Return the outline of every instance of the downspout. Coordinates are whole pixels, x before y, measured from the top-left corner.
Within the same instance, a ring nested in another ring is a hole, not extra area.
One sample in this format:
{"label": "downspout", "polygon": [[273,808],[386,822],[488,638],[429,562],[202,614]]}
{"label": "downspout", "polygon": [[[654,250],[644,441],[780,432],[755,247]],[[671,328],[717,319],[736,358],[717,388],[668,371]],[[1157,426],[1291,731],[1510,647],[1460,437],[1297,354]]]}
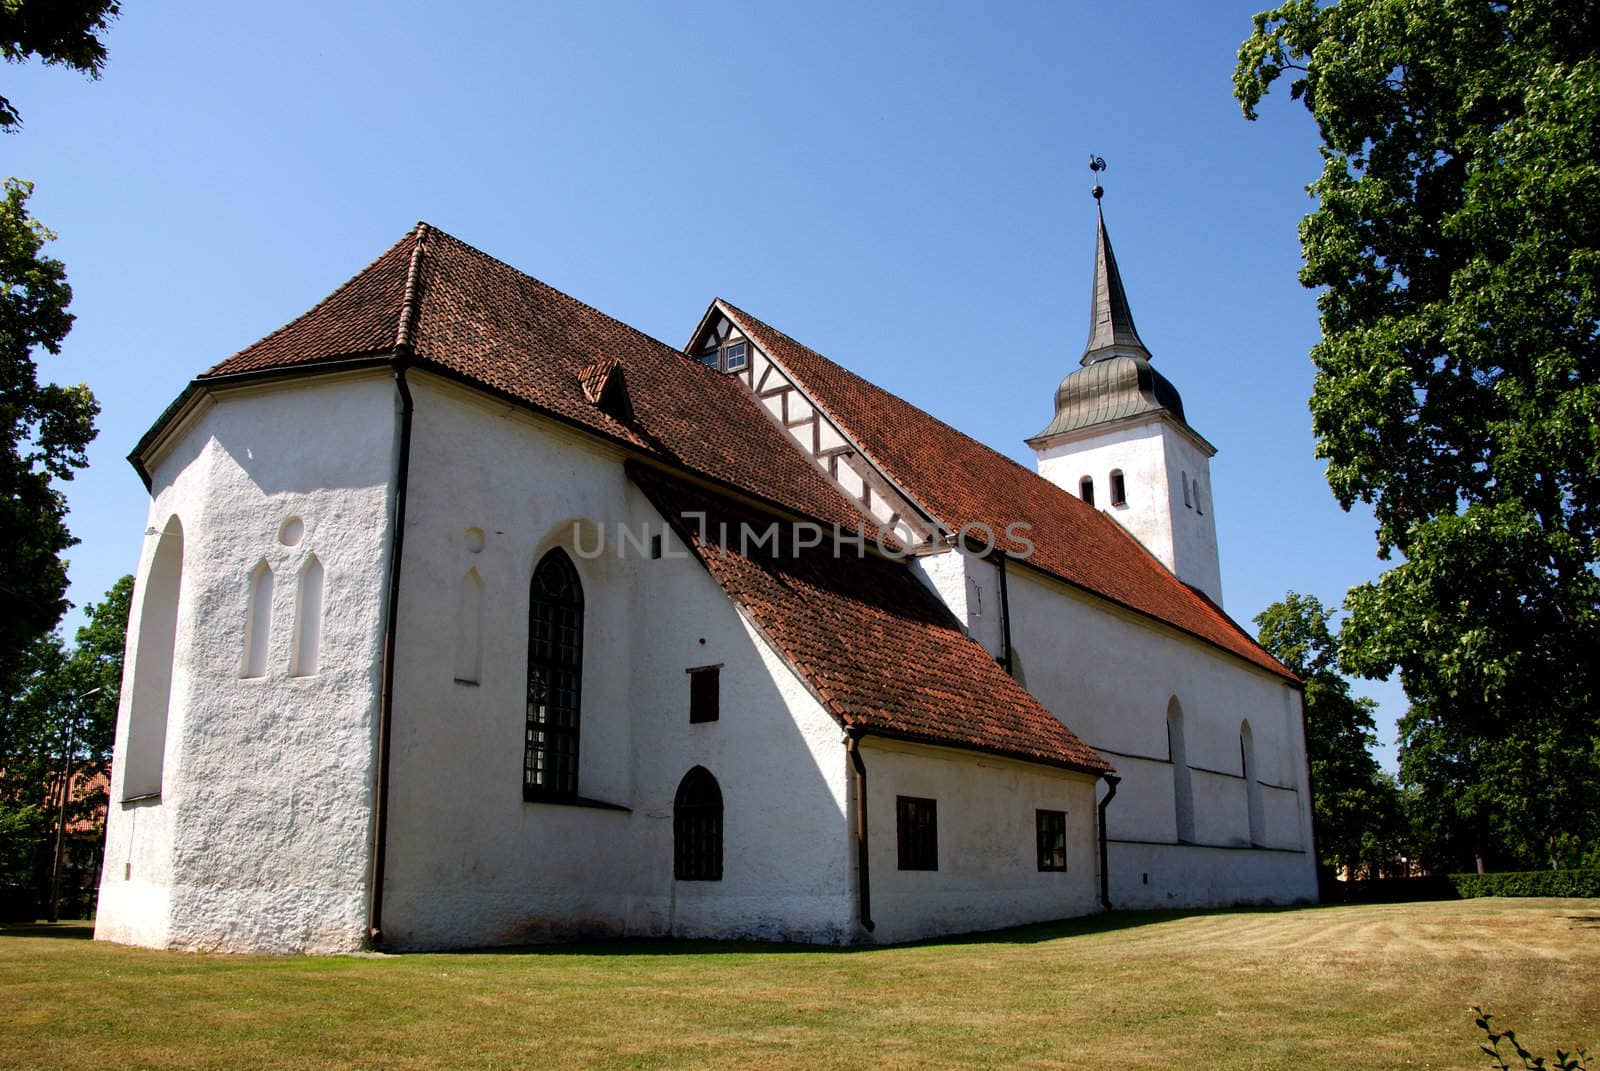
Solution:
{"label": "downspout", "polygon": [[389,581],[386,597],[378,746],[378,765],[374,809],[375,821],[374,850],[369,915],[369,941],[376,946],[382,943],[382,910],[387,841],[387,807],[389,795],[391,740],[398,621],[414,403],[406,378],[406,355],[397,354],[394,365],[395,382],[401,401],[394,526],[391,542]]}
{"label": "downspout", "polygon": [[1003,551],[996,551],[996,558],[1000,601],[1003,653],[1001,664],[1008,675],[1013,675],[1013,654],[1009,605],[1007,570],[1007,554]]}
{"label": "downspout", "polygon": [[414,407],[414,403],[405,374],[413,356],[412,333],[417,316],[420,269],[425,252],[426,226],[419,223],[405,285],[392,364],[396,388],[401,402],[395,481],[395,507],[390,549],[390,565],[386,599],[377,752],[377,770],[374,803],[374,844],[369,909],[369,942],[376,947],[383,942],[382,913],[387,851],[387,829],[396,654]]}
{"label": "downspout", "polygon": [[854,772],[857,819],[856,830],[858,887],[858,914],[861,926],[869,933],[876,929],[871,914],[868,821],[867,810],[867,775],[859,747],[859,737],[857,731],[846,731],[845,744]]}
{"label": "downspout", "polygon": [[1107,795],[1098,803],[1098,842],[1100,873],[1100,897],[1103,909],[1110,910],[1112,906],[1109,895],[1108,838],[1106,816],[1107,808],[1117,793],[1121,778],[1106,773],[1103,777],[1108,787]]}

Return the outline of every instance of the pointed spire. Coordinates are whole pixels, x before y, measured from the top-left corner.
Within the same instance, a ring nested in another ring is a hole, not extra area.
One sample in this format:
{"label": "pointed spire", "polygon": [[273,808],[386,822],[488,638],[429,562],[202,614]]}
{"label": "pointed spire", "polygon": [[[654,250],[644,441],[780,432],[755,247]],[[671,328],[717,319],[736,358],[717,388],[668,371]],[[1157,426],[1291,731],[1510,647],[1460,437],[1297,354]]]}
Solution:
{"label": "pointed spire", "polygon": [[[1148,360],[1152,358],[1137,332],[1106,228],[1100,203],[1104,191],[1097,181],[1092,192],[1096,201],[1098,224],[1089,336],[1080,363],[1087,365],[1116,356],[1138,357]],[[1100,157],[1091,157],[1091,170],[1097,173],[1105,169],[1105,163]]]}

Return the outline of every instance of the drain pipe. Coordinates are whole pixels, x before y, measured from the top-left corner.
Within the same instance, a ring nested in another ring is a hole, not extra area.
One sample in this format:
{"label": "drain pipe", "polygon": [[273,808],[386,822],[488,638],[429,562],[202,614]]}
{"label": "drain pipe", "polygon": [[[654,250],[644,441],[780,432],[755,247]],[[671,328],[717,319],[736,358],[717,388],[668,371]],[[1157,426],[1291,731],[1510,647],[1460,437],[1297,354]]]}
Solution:
{"label": "drain pipe", "polygon": [[846,732],[845,745],[854,771],[857,819],[858,913],[861,925],[869,934],[876,928],[871,916],[868,822],[867,809],[867,774],[860,751],[858,733],[852,730]]}
{"label": "drain pipe", "polygon": [[410,347],[397,348],[394,363],[394,380],[401,401],[394,522],[390,553],[389,580],[386,601],[378,741],[378,765],[374,807],[375,834],[369,912],[369,940],[375,947],[382,943],[382,912],[386,858],[392,722],[398,622],[414,404],[406,376]]}
{"label": "drain pipe", "polygon": [[1108,857],[1106,816],[1107,808],[1117,793],[1120,778],[1111,774],[1104,774],[1104,779],[1108,787],[1108,792],[1098,805],[1098,841],[1100,872],[1100,897],[1103,908],[1110,911]]}

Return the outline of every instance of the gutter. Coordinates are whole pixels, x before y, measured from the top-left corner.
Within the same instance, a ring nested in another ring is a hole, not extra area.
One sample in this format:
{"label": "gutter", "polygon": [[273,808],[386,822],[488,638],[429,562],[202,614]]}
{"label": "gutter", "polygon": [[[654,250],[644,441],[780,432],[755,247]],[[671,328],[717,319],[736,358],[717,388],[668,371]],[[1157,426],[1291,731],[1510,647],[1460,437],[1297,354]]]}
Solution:
{"label": "gutter", "polygon": [[850,729],[845,736],[845,748],[850,757],[855,777],[857,824],[856,833],[858,884],[858,915],[860,924],[869,934],[876,928],[871,915],[869,849],[867,804],[867,788],[866,771],[859,747],[859,733]]}
{"label": "gutter", "polygon": [[998,577],[1002,631],[1003,655],[1000,663],[1008,675],[1014,676],[1014,665],[1008,590],[1007,569],[1006,563],[1008,556],[1004,551],[996,550],[995,555]]}
{"label": "gutter", "polygon": [[1102,907],[1109,911],[1112,906],[1109,895],[1109,878],[1106,817],[1107,808],[1117,794],[1120,778],[1111,774],[1103,775],[1108,787],[1108,792],[1098,805],[1098,843],[1100,870],[1100,896]]}
{"label": "gutter", "polygon": [[396,650],[414,409],[414,402],[405,373],[413,358],[412,331],[418,312],[419,279],[427,235],[426,225],[419,222],[404,290],[392,360],[395,383],[401,402],[395,483],[395,512],[391,539],[389,579],[384,610],[384,636],[377,750],[377,769],[374,802],[374,841],[369,912],[368,942],[377,947],[383,943],[382,914],[387,852],[387,833]]}
{"label": "gutter", "polygon": [[369,941],[375,946],[382,944],[382,909],[387,850],[387,830],[394,689],[398,624],[414,404],[406,377],[407,354],[397,353],[394,362],[395,383],[401,401],[394,523],[390,549],[390,567],[384,614],[385,624],[382,659],[382,676],[377,747],[378,753],[374,806],[374,848],[369,909]]}

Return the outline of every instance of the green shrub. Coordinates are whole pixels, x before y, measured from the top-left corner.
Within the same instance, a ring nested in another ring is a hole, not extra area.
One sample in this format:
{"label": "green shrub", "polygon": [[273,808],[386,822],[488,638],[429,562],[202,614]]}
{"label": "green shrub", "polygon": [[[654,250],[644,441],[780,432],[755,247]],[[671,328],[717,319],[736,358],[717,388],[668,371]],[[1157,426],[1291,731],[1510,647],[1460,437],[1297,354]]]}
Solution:
{"label": "green shrub", "polygon": [[1600,897],[1600,870],[1571,870],[1561,870],[1475,874],[1468,873],[1449,875],[1459,897],[1470,898],[1489,896],[1516,897]]}

